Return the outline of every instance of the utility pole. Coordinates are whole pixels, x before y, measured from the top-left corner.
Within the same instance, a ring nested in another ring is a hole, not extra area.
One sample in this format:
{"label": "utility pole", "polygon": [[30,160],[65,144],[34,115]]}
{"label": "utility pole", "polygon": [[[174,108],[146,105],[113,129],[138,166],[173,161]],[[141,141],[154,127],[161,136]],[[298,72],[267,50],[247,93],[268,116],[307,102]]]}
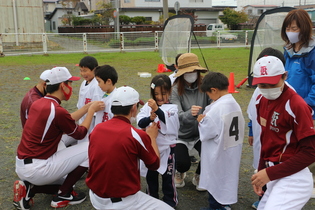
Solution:
{"label": "utility pole", "polygon": [[163,0],[163,22],[165,22],[168,18],[168,0]]}

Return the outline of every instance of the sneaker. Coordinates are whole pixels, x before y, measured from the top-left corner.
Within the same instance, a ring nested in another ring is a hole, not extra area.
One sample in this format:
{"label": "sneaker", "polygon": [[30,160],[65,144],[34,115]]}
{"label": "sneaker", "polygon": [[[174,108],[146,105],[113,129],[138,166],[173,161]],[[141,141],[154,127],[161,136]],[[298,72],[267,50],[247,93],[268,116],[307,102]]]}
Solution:
{"label": "sneaker", "polygon": [[200,175],[196,174],[195,175],[192,180],[192,183],[197,187],[195,188],[199,191],[206,191],[206,189],[200,188],[199,187],[199,183]]}
{"label": "sneaker", "polygon": [[82,203],[86,198],[86,197],[85,193],[81,192],[79,193],[75,193],[77,192],[73,191],[67,195],[63,196],[59,195],[59,194],[54,196],[52,201],[51,203],[51,207],[58,208],[65,207],[69,205],[74,205]]}
{"label": "sneaker", "polygon": [[251,207],[254,209],[257,209],[260,201],[257,201],[253,203]]}
{"label": "sneaker", "polygon": [[194,156],[190,156],[191,163],[194,163],[192,164],[197,163],[200,161]]}
{"label": "sneaker", "polygon": [[16,209],[23,210],[28,210],[30,209],[30,205],[29,203],[31,199],[30,194],[31,185],[30,183],[26,181],[16,180],[14,183],[13,190],[14,192],[13,205]]}
{"label": "sneaker", "polygon": [[181,173],[177,171],[175,173],[175,184],[176,188],[181,188],[185,186],[184,178],[186,177],[186,172],[182,173]]}

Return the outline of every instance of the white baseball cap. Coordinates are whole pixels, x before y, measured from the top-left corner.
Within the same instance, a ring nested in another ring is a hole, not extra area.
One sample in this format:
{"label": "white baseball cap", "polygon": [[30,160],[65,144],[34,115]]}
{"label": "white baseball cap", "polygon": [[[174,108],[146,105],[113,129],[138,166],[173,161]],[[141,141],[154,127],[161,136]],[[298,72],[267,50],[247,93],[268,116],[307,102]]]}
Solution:
{"label": "white baseball cap", "polygon": [[48,85],[52,85],[67,81],[75,81],[80,80],[80,77],[72,76],[66,67],[55,67],[53,68],[52,68],[47,76],[47,80],[49,80],[49,81],[45,83]]}
{"label": "white baseball cap", "polygon": [[48,77],[48,75],[49,75],[51,70],[46,70],[42,72],[40,76],[40,79],[46,81]]}
{"label": "white baseball cap", "polygon": [[128,106],[133,105],[137,103],[143,103],[139,98],[139,94],[136,90],[131,87],[127,86],[123,86],[118,88],[117,89],[113,94],[112,99],[112,106]]}
{"label": "white baseball cap", "polygon": [[274,56],[265,56],[256,61],[256,62],[253,69],[253,80],[252,85],[255,85],[261,83],[273,84],[277,84],[279,81],[281,77],[285,72],[285,69],[283,64],[281,60],[278,58]]}

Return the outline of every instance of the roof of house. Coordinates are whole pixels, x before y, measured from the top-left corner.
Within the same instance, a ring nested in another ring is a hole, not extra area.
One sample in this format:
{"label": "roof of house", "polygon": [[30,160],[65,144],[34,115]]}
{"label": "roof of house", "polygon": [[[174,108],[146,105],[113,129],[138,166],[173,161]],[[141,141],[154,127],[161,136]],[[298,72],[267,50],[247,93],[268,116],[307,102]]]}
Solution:
{"label": "roof of house", "polygon": [[75,7],[75,10],[88,11],[88,8],[86,6],[84,2],[78,2]]}
{"label": "roof of house", "polygon": [[276,5],[247,5],[245,6],[244,7],[244,8],[248,7],[263,8],[271,8],[280,7]]}

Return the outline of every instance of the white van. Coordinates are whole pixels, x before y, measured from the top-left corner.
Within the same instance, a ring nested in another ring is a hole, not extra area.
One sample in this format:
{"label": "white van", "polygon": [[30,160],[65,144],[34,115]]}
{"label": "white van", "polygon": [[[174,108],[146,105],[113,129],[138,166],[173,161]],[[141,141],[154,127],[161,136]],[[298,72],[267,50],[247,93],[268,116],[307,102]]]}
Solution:
{"label": "white van", "polygon": [[206,29],[206,33],[208,37],[212,36],[213,34],[213,32],[224,30],[224,25],[222,24],[209,24]]}
{"label": "white van", "polygon": [[224,31],[224,25],[222,24],[209,24],[206,29],[206,35],[207,37],[216,36],[218,35],[218,30],[220,33],[220,37],[219,37],[221,42],[235,42],[233,41],[237,40],[237,34],[235,34],[227,32]]}

